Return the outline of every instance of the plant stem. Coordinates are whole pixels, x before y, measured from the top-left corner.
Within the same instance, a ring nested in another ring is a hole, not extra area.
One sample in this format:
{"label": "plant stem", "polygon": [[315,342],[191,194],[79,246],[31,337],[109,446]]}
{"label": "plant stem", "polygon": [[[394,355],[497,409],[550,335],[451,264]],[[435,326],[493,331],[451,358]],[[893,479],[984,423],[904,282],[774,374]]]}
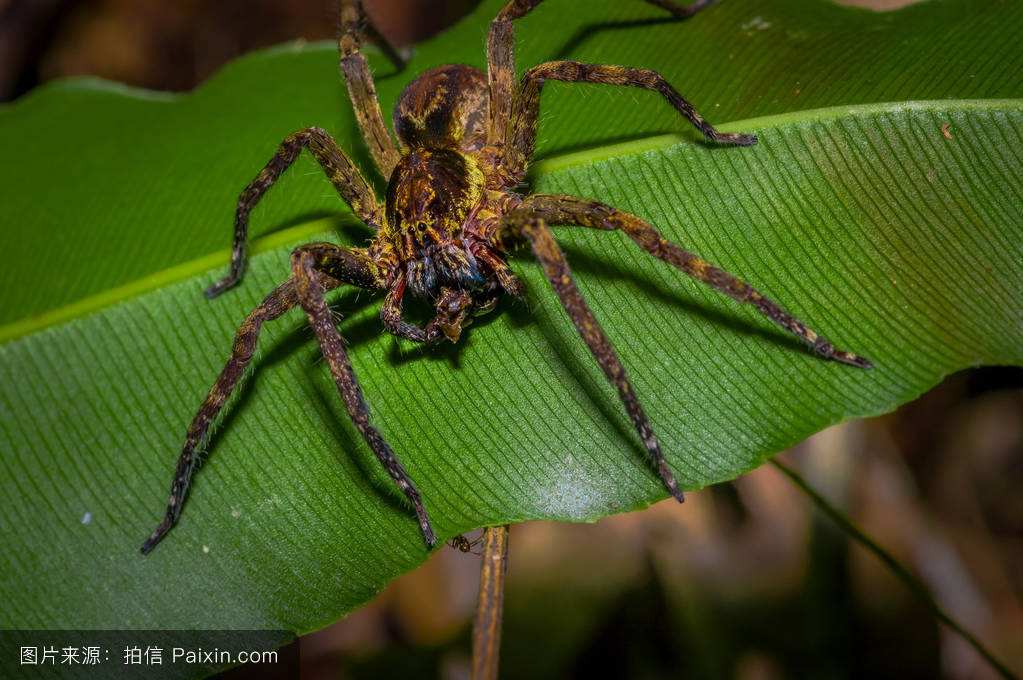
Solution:
{"label": "plant stem", "polygon": [[472,680],[496,680],[498,673],[505,576],[507,565],[509,529],[505,526],[484,528],[479,596],[473,630],[472,647]]}
{"label": "plant stem", "polygon": [[842,511],[830,504],[827,500],[811,487],[807,481],[795,471],[776,459],[769,461],[807,495],[820,511],[831,519],[849,536],[859,543],[888,567],[895,576],[927,606],[938,620],[961,637],[997,671],[1005,680],[1014,680],[1018,677],[991,653],[975,636],[960,625],[940,606],[926,586],[891,554],[879,545],[850,520]]}

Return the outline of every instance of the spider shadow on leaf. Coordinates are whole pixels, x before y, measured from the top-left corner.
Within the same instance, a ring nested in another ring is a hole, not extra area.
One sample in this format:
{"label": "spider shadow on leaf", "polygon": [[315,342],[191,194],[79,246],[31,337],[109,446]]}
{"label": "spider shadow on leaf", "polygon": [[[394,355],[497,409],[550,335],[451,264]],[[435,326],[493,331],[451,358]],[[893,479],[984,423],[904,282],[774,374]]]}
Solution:
{"label": "spider shadow on leaf", "polygon": [[684,24],[687,20],[686,18],[671,16],[660,16],[641,19],[622,21],[606,21],[586,24],[578,28],[550,58],[558,60],[574,58],[581,46],[600,33],[621,31],[625,31],[669,24]]}
{"label": "spider shadow on leaf", "polygon": [[[685,287],[696,289],[687,278],[678,277],[678,287],[669,286],[663,281],[647,273],[595,255],[590,247],[577,245],[563,240],[561,246],[576,273],[607,282],[608,287],[626,282],[635,290],[658,301],[669,305],[679,310],[681,316],[699,316],[717,327],[739,334],[763,339],[780,348],[791,350],[816,358],[812,350],[799,340],[786,334],[772,326],[743,319],[738,305],[721,296],[714,298],[722,301],[721,305],[710,305],[698,302],[696,298],[685,292]],[[512,259],[521,262],[533,262],[527,253],[519,252]]]}
{"label": "spider shadow on leaf", "polygon": [[367,232],[365,226],[358,222],[352,214],[339,214],[337,210],[321,209],[303,212],[282,220],[278,220],[262,228],[258,234],[258,238],[263,238],[310,223],[328,220],[332,223],[330,227],[325,227],[324,231],[333,231],[340,234],[346,234],[343,238],[351,238],[347,234],[358,234],[357,238],[360,242],[372,236],[372,232]]}
{"label": "spider shadow on leaf", "polygon": [[[443,340],[431,345],[415,344],[404,342],[392,336],[388,358],[391,365],[396,368],[414,361],[446,361],[453,370],[461,369],[461,356],[470,345],[474,332],[490,325],[503,316],[511,320],[516,329],[523,327],[531,322],[526,308],[522,301],[506,296],[500,299],[497,305],[492,311],[474,318],[471,324],[463,328],[461,337],[456,344]],[[412,301],[408,306],[410,317],[415,318],[418,310],[419,316],[426,317],[429,307],[420,301]]]}
{"label": "spider shadow on leaf", "polygon": [[[596,140],[566,145],[560,145],[544,151],[543,155],[537,158],[537,164],[556,158],[573,154],[586,152],[601,148],[640,142],[656,137],[671,135],[677,138],[677,143],[698,146],[713,150],[714,145],[690,130],[684,130],[665,125],[664,127],[640,134],[630,135],[603,136]],[[526,178],[530,184],[535,183],[537,178],[536,174],[531,174]]]}
{"label": "spider shadow on leaf", "polygon": [[[632,30],[674,24],[685,24],[688,19],[671,15],[623,21],[609,21],[589,23],[578,27],[559,49],[544,57],[549,60],[578,59],[579,48],[599,34],[615,32],[627,33]],[[715,148],[718,144],[705,138],[694,130],[667,123],[661,128],[634,135],[619,135],[600,138],[598,145],[603,146],[629,143],[648,138],[652,135],[673,134],[687,142],[707,148]],[[595,145],[593,141],[584,143],[565,145],[545,150],[543,155],[536,158],[533,163],[539,162],[551,155],[564,155],[593,149]]]}
{"label": "spider shadow on leaf", "polygon": [[[214,430],[206,441],[201,458],[205,460],[214,452],[221,437],[245,410],[259,387],[260,378],[265,372],[272,371],[313,342],[312,333],[303,314],[292,311],[287,320],[278,321],[282,326],[291,320],[291,329],[279,331],[275,338],[268,332],[264,342],[266,346],[258,351],[244,381],[239,386],[226,407]],[[376,299],[367,295],[359,296],[357,290],[348,290],[336,304],[351,312],[358,312]],[[362,323],[357,326],[356,336],[362,341],[375,337],[376,333],[365,327],[369,323]],[[339,426],[336,434],[353,442]]]}
{"label": "spider shadow on leaf", "polygon": [[[727,332],[763,339],[780,348],[797,351],[816,359],[812,352],[803,344],[772,328],[742,319],[741,315],[715,305],[699,302],[684,291],[685,280],[680,278],[678,288],[673,288],[649,273],[625,266],[621,263],[597,256],[587,247],[562,242],[562,247],[575,272],[583,277],[597,279],[611,286],[626,283],[644,295],[679,310],[679,316],[698,316]],[[599,411],[601,421],[611,425],[619,442],[634,453],[634,461],[650,466],[646,452],[624,414],[619,412],[615,399],[598,376],[594,376],[587,358],[571,350],[568,344],[576,340],[574,333],[560,332],[549,323],[540,323],[525,309],[517,315],[527,323],[535,323],[558,360],[575,382],[588,401]],[[540,282],[538,286],[528,286],[527,300],[546,293],[546,282]],[[529,254],[520,250],[512,258],[519,266],[534,263]],[[651,479],[650,494],[658,491],[657,485]],[[686,351],[684,346],[678,351]]]}

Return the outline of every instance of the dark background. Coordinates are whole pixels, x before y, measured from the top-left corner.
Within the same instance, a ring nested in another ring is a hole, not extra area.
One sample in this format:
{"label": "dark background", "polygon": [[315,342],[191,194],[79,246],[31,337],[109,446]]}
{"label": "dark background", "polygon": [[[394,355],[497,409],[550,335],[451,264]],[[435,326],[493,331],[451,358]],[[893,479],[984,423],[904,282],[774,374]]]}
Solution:
{"label": "dark background", "polygon": [[[538,522],[513,527],[502,677],[740,678],[746,680],[803,677],[993,678],[993,672],[959,639],[940,628],[929,612],[880,564],[812,510],[804,496],[773,468],[766,466],[734,482],[692,495],[682,509],[672,503],[582,526]],[[962,373],[892,415],[840,425],[821,433],[782,456],[926,582],[942,606],[989,645],[1018,672],[1023,672],[1023,378],[1019,369],[986,368]],[[335,39],[338,9],[327,0],[0,0],[0,101],[9,100],[50,79],[70,75],[96,75],[138,86],[167,90],[189,90],[237,54],[288,40]],[[307,678],[467,677],[469,624],[475,599],[478,558],[447,549],[392,585],[369,606],[296,644]],[[365,0],[375,25],[397,45],[407,45],[442,30],[477,4],[472,0]],[[903,5],[906,0],[856,0],[856,4]],[[240,668],[231,677],[253,677]]]}
{"label": "dark background", "polygon": [[[337,37],[338,8],[328,0],[0,0],[0,101],[12,99],[43,81],[67,75],[94,75],[134,85],[163,90],[188,90],[204,80],[225,62],[248,51],[294,39],[319,40]],[[364,4],[378,29],[397,45],[409,45],[444,29],[477,4],[477,0],[370,0]]]}

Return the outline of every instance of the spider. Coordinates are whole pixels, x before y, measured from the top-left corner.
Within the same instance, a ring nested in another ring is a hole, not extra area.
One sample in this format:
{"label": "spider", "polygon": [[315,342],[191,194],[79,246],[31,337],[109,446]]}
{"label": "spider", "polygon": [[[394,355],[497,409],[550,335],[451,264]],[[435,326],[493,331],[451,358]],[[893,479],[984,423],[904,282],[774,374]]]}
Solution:
{"label": "spider", "polygon": [[450,547],[464,554],[471,553],[478,556],[483,552],[476,550],[483,543],[483,534],[481,534],[471,539],[463,535],[457,535],[446,541]]}
{"label": "spider", "polygon": [[[364,32],[379,41],[366,19],[360,0],[341,0],[340,64],[359,126],[377,170],[389,180],[383,205],[357,167],[326,132],[318,128],[303,129],[289,136],[238,199],[229,274],[205,292],[210,299],[238,283],[245,269],[248,217],[254,206],[305,149],[315,157],[341,197],[376,234],[364,248],[349,248],[327,243],[304,244],[291,253],[291,276],[264,298],[237,330],[231,355],[188,428],[174,477],[165,516],[140,549],[148,554],[176,524],[199,460],[199,449],[217,415],[251,361],[262,326],[296,306],[303,308],[352,422],[414,510],[427,548],[438,542],[430,518],[415,484],[374,424],[324,294],[345,284],[384,294],[380,315],[385,331],[416,343],[456,342],[473,315],[490,311],[503,295],[523,296],[523,286],[507,265],[507,252],[518,242],[528,243],[574,326],[617,392],[666,490],[680,502],[684,497],[616,352],[575,285],[568,264],[551,231],[551,225],[575,225],[608,231],[621,231],[651,255],[742,303],[746,303],[804,342],[820,357],[864,368],[872,366],[866,359],[838,348],[742,280],[663,238],[653,226],[636,216],[596,201],[564,195],[523,195],[513,190],[523,183],[535,146],[541,89],[547,80],[635,87],[656,91],[711,142],[745,147],[756,143],[755,135],[717,132],[662,76],[651,70],[559,60],[534,66],[515,82],[513,23],[540,5],[542,0],[509,0],[491,24],[487,41],[487,73],[465,65],[443,65],[424,72],[403,89],[392,117],[397,146],[384,123],[371,74],[359,47]],[[428,301],[436,312],[423,327],[402,318],[405,294]],[[698,0],[684,7],[669,0],[644,0],[682,18],[691,17],[714,0]]]}

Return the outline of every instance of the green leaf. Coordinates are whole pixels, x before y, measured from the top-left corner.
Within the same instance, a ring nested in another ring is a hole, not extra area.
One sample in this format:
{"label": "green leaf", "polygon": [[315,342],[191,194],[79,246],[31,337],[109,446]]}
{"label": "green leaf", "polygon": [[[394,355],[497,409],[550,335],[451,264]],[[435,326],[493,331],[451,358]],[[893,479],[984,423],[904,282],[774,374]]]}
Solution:
{"label": "green leaf", "polygon": [[[288,246],[319,237],[353,243],[368,236],[346,216],[314,165],[304,159],[256,211],[257,230],[280,230],[264,240],[241,287],[210,303],[200,292],[223,271],[235,196],[288,131],[323,124],[364,161],[329,47],[277,49],[238,61],[193,95],[173,98],[80,81],[48,86],[0,112],[4,246],[0,271],[0,394],[2,627],[244,627],[312,631],[355,607],[426,557],[414,520],[346,418],[300,313],[294,312],[267,329],[255,370],[222,424],[177,529],[148,559],[137,548],[160,516],[185,427],[228,354],[234,328],[265,292],[287,275]],[[966,365],[1023,363],[1023,218],[1023,105],[1020,79],[1019,13],[1006,3],[945,0],[881,17],[812,0],[728,1],[686,23],[657,20],[658,12],[637,2],[571,15],[578,3],[551,2],[520,26],[522,65],[569,50],[577,58],[651,66],[665,71],[716,122],[777,112],[722,127],[761,135],[753,149],[722,149],[662,135],[614,145],[610,141],[681,127],[655,98],[563,86],[545,96],[545,152],[602,145],[536,165],[534,188],[600,198],[650,219],[669,237],[746,278],[841,345],[875,360],[870,373],[817,360],[750,311],[701,288],[640,253],[623,236],[569,228],[558,230],[582,288],[616,344],[680,479],[691,489],[734,477],[809,434],[841,419],[890,411]],[[381,335],[376,302],[351,290],[335,297],[341,324],[375,419],[417,482],[442,536],[477,526],[536,518],[587,520],[645,505],[664,496],[619,405],[528,256],[512,261],[528,285],[528,304],[506,304],[470,331],[460,346],[422,351]],[[441,61],[480,63],[489,2],[462,25],[420,49],[410,72]],[[573,40],[574,30],[597,20],[644,20]],[[407,79],[404,74],[379,81],[386,108]],[[954,96],[958,101],[850,106],[855,103]]]}
{"label": "green leaf", "polygon": [[[335,45],[293,45],[260,52],[234,62],[190,96],[179,98],[85,80],[64,81],[44,87],[2,110],[5,260],[0,270],[0,325],[42,314],[228,247],[236,196],[288,133],[314,124],[328,130],[368,168],[368,158],[338,73]],[[885,14],[835,6],[830,0],[724,0],[690,20],[681,22],[638,0],[591,2],[550,0],[517,24],[519,68],[565,57],[657,69],[715,123],[825,107],[890,101],[1022,97],[1023,51],[1017,48],[1023,17],[1016,4],[999,0],[940,0]],[[663,133],[691,132],[672,109],[652,93],[553,82],[545,88],[539,153],[544,156]],[[419,47],[405,72],[397,73],[383,58],[373,59],[383,110],[390,111],[402,88],[417,73],[441,63],[484,65],[485,28],[503,0],[488,0],[469,18],[444,35]],[[313,161],[305,157],[253,214],[253,234],[339,212],[339,201]]]}

